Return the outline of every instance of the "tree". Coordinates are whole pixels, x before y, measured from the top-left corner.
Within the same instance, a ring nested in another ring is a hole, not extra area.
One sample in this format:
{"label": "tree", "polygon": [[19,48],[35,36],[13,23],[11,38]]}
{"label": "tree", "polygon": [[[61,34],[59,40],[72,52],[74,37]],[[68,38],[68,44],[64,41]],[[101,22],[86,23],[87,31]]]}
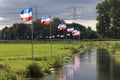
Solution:
{"label": "tree", "polygon": [[[24,40],[22,39],[26,39],[26,32],[25,34],[26,29],[28,29],[27,25],[22,23],[18,24],[14,24],[14,26],[17,26],[16,31],[16,32],[17,39]],[[29,27],[30,27],[30,26],[29,25]]]}
{"label": "tree", "polygon": [[111,36],[109,35],[111,26],[110,25],[111,21],[110,20],[110,15],[109,15],[111,7],[108,1],[109,0],[106,0],[101,3],[99,3],[96,7],[98,16],[97,14],[97,18],[98,22],[96,28],[97,28],[97,32],[101,35],[102,38]]}
{"label": "tree", "polygon": [[8,35],[8,31],[9,29],[6,25],[6,28],[5,26],[1,32],[1,38],[3,39],[7,39]]}
{"label": "tree", "polygon": [[98,22],[96,28],[97,26],[97,32],[102,36],[100,37],[115,38],[117,39],[120,38],[120,7],[119,9],[120,4],[120,0],[106,0],[104,1],[103,2],[98,4],[96,8],[97,10],[97,14],[98,12],[97,18]]}
{"label": "tree", "polygon": [[40,20],[38,20],[40,19],[36,20],[33,22],[33,26],[34,30],[33,29],[34,33],[34,38],[38,39],[41,35],[42,33],[42,31],[44,27],[41,23],[40,25]]}
{"label": "tree", "polygon": [[89,25],[88,28],[86,30],[87,39],[94,39],[98,38],[98,36],[96,32],[91,30],[91,27]]}
{"label": "tree", "polygon": [[58,33],[57,28],[60,23],[66,23],[64,21],[59,19],[60,18],[53,18],[51,25],[52,29],[52,33],[53,35],[57,35],[57,31]]}
{"label": "tree", "polygon": [[11,26],[8,30],[8,35],[7,33],[8,39],[9,40],[13,40],[17,39],[16,34],[16,28],[12,27]]}
{"label": "tree", "polygon": [[[87,37],[86,29],[85,26],[81,25],[82,24],[73,23],[71,24],[67,24],[67,27],[74,27],[74,29],[76,29],[80,31],[80,38],[82,39],[86,39]],[[73,38],[72,34],[70,37]],[[78,38],[77,36],[76,38]]]}
{"label": "tree", "polygon": [[120,0],[110,0],[111,10],[110,14],[111,20],[111,25],[112,23],[111,27],[111,31],[112,35],[111,34],[112,38],[116,38],[116,39],[120,38]]}

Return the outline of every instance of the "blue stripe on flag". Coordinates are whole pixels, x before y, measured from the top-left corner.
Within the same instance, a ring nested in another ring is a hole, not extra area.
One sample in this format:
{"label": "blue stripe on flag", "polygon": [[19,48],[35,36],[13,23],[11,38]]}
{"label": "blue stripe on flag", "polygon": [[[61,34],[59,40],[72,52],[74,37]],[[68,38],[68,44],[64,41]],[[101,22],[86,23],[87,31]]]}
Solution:
{"label": "blue stripe on flag", "polygon": [[32,12],[32,8],[27,8],[29,9],[22,10],[21,13],[22,14],[28,13]]}

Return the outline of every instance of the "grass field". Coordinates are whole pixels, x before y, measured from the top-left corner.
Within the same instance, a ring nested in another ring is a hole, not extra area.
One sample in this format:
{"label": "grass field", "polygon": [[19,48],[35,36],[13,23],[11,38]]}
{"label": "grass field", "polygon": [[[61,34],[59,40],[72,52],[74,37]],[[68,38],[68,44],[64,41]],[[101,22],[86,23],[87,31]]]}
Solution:
{"label": "grass field", "polygon": [[[51,52],[51,44],[34,44],[34,60],[32,60],[32,45],[30,44],[9,44],[11,43],[7,44],[0,44],[0,79],[2,75],[3,77],[6,72],[5,69],[9,70],[10,72],[14,72],[13,73],[18,75],[19,76],[18,74],[20,74],[20,79],[22,74],[23,75],[25,71],[27,66],[33,62],[37,63],[37,64],[43,68],[43,70],[48,69],[54,61],[56,57],[61,57],[62,55],[63,59],[69,57],[67,56],[71,56],[73,52],[72,51],[73,48],[78,49],[81,51],[82,49],[86,49],[84,48],[90,44],[91,45],[94,43],[85,42],[80,42],[82,43],[70,44],[54,43],[52,46],[52,55]],[[99,42],[95,42],[96,45],[97,43],[97,46],[100,46],[109,50],[109,51],[113,51],[116,50],[116,55],[120,55],[120,49],[119,51],[120,46],[120,42],[119,44],[114,43],[110,43],[102,42],[104,43]],[[118,57],[114,59],[119,63],[120,63],[120,56],[118,56]],[[4,66],[4,69],[1,67],[2,66]],[[114,54],[109,54],[112,55]],[[21,78],[20,80],[22,80]]]}
{"label": "grass field", "polygon": [[[32,45],[30,44],[0,44],[0,59],[5,59],[12,58],[23,57],[21,58],[31,57],[32,51],[31,49]],[[44,56],[47,55],[51,55],[51,45],[49,44],[34,44],[34,57]],[[54,55],[61,54],[65,52],[68,53],[68,51],[64,51],[64,45],[62,44],[53,44],[52,49],[52,55]]]}
{"label": "grass field", "polygon": [[[34,56],[35,60],[30,59],[32,58],[32,45],[30,44],[0,44],[0,65],[4,65],[4,67],[5,67],[11,71],[11,72],[16,73],[21,72],[19,73],[24,73],[25,70],[27,66],[33,62],[36,62],[37,63],[44,68],[46,68],[50,67],[50,66],[54,61],[54,57],[58,57],[61,56],[65,57],[67,54],[67,56],[72,54],[70,53],[72,53],[70,48],[73,47],[73,44],[53,44],[52,47],[52,55],[51,52],[51,44],[34,44]],[[3,71],[4,73],[4,70],[0,69],[1,70],[2,70],[0,73],[1,76]],[[78,47],[78,45],[74,46],[77,47]]]}

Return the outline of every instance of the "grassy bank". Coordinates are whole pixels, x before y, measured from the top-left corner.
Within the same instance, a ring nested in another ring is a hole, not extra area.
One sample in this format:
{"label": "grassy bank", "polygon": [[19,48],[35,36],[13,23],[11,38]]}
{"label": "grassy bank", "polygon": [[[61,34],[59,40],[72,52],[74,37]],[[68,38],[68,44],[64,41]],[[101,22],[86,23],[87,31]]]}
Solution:
{"label": "grassy bank", "polygon": [[24,77],[26,69],[26,67],[30,64],[34,62],[38,64],[42,69],[42,70],[44,73],[44,75],[47,75],[51,73],[50,68],[52,68],[56,66],[55,63],[56,59],[62,60],[61,66],[62,65],[66,64],[69,60],[70,60],[74,53],[78,53],[78,52],[83,50],[88,44],[89,43],[82,43],[68,44],[64,44],[56,43],[52,45],[52,55],[51,52],[51,47],[50,49],[51,45],[49,44],[34,44],[34,60],[31,59],[31,54],[32,56],[31,50],[31,46],[33,45],[29,44],[0,44],[0,77],[1,77],[6,74],[6,72],[12,73],[16,75],[17,75],[18,80],[23,77]]}
{"label": "grassy bank", "polygon": [[114,42],[96,42],[95,44],[99,47],[104,48],[108,50],[111,57],[119,64],[120,64],[120,42],[116,42],[118,41]]}

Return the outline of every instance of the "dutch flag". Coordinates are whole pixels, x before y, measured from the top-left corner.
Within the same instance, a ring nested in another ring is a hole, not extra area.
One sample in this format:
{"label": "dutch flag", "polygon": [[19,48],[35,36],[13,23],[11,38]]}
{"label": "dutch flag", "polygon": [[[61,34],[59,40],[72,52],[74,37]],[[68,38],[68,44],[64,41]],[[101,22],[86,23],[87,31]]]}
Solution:
{"label": "dutch flag", "polygon": [[80,35],[80,31],[79,30],[75,30],[72,32],[72,36],[79,36]]}
{"label": "dutch flag", "polygon": [[20,13],[21,20],[25,22],[25,21],[29,21],[32,20],[32,8],[27,8],[29,9],[22,10]]}

